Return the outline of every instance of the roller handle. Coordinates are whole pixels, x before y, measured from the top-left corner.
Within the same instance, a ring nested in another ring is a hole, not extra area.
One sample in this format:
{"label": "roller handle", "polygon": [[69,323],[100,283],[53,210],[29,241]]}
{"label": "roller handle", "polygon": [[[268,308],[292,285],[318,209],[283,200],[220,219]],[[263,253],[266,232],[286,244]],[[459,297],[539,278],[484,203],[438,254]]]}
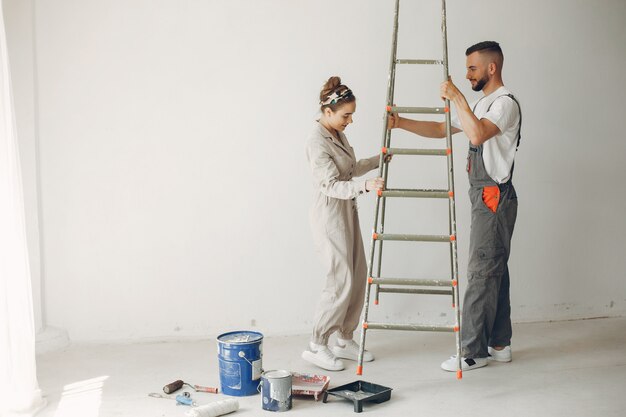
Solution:
{"label": "roller handle", "polygon": [[193,385],[194,390],[197,392],[202,392],[218,394],[218,388],[210,387],[206,387],[197,385]]}

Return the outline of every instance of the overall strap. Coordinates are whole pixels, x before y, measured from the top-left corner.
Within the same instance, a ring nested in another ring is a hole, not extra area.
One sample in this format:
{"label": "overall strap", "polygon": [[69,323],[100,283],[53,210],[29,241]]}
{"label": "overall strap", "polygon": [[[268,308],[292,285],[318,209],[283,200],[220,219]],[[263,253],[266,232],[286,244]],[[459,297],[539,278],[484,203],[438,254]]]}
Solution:
{"label": "overall strap", "polygon": [[[518,140],[517,139],[517,144],[516,151],[519,146],[521,141],[522,114],[521,107],[521,106],[516,98],[511,94],[504,94],[495,98],[488,108],[487,111],[488,113],[491,108],[491,107],[496,100],[502,97],[508,97],[512,99],[517,105],[519,110],[520,119],[519,124],[517,136]],[[476,105],[473,109],[475,110]]]}
{"label": "overall strap", "polygon": [[[475,115],[476,106],[477,108],[478,104],[487,96],[484,96],[480,98],[475,104],[472,110],[472,114],[473,112]],[[491,107],[490,105],[489,108]]]}

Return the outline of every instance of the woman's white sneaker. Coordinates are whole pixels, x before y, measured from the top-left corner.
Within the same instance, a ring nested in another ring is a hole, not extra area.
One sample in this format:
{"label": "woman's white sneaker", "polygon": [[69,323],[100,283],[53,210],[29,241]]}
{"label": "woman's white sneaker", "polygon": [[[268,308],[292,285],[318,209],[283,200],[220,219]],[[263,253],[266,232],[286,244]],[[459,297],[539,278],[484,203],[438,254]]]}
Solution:
{"label": "woman's white sneaker", "polygon": [[331,371],[340,371],[346,368],[342,360],[336,358],[327,346],[321,345],[316,345],[312,343],[310,345],[311,350],[305,350],[302,354],[302,358],[307,361],[323,369]]}
{"label": "woman's white sneaker", "polygon": [[[486,366],[488,363],[487,358],[466,358],[462,357],[461,360],[462,367],[462,371],[466,371],[480,368]],[[441,363],[441,368],[446,371],[453,372],[458,371],[458,361],[456,355]]]}
{"label": "woman's white sneaker", "polygon": [[488,352],[489,356],[488,359],[493,360],[499,362],[512,362],[512,352],[510,346],[506,346],[501,350],[497,350],[492,347],[488,347]]}
{"label": "woman's white sneaker", "polygon": [[[360,347],[354,340],[346,340],[338,338],[335,346],[332,347],[332,352],[336,357],[355,361],[359,359],[358,358]],[[363,354],[363,362],[370,362],[374,360],[374,355],[370,352],[365,350]]]}

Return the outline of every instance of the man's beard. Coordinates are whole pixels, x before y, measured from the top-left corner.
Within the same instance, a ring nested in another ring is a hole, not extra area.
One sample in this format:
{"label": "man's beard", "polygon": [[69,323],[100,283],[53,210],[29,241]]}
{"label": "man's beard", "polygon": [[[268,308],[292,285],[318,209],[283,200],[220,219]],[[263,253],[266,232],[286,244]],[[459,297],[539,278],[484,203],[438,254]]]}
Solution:
{"label": "man's beard", "polygon": [[489,80],[489,76],[487,75],[485,76],[476,82],[476,84],[471,88],[475,91],[481,91]]}

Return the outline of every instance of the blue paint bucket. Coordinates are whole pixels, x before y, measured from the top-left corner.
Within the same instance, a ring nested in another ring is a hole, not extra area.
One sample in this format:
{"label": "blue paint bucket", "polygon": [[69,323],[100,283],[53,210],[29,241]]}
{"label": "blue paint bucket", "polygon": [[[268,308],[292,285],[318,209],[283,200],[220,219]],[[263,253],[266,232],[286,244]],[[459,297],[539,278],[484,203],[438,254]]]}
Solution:
{"label": "blue paint bucket", "polygon": [[220,335],[217,339],[218,349],[219,371],[220,381],[222,393],[233,396],[247,396],[256,394],[262,373],[262,344],[263,336],[261,333],[250,331],[235,331]]}
{"label": "blue paint bucket", "polygon": [[263,373],[261,381],[262,408],[265,410],[278,412],[287,411],[292,408],[292,375],[289,371],[281,370],[271,370]]}

